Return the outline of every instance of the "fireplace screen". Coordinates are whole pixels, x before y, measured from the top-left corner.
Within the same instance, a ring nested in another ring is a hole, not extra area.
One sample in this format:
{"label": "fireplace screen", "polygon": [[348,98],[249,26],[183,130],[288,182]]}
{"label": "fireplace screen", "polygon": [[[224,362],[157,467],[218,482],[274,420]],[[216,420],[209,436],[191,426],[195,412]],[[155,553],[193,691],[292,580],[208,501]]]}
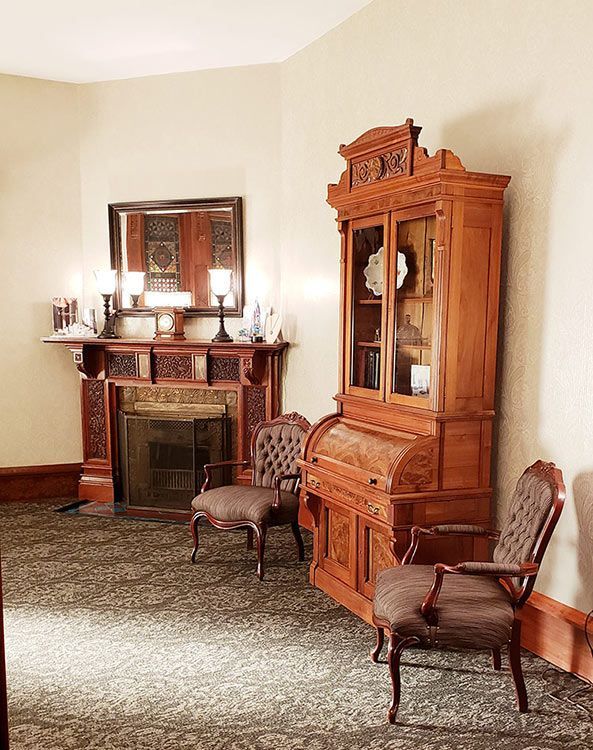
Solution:
{"label": "fireplace screen", "polygon": [[[159,508],[165,510],[189,510],[191,501],[199,491],[205,477],[204,464],[230,459],[230,417],[224,416],[201,418],[169,418],[162,416],[140,416],[119,411],[118,420],[123,501],[131,508]],[[231,481],[224,471],[217,471],[214,486]]]}

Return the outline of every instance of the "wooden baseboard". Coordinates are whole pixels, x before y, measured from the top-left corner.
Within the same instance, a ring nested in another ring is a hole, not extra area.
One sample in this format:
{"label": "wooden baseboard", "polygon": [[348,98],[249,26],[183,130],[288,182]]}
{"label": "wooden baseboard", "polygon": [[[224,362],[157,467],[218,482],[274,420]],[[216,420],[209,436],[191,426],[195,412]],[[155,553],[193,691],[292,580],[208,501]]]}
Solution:
{"label": "wooden baseboard", "polygon": [[522,645],[526,648],[549,662],[586,680],[593,681],[593,659],[585,638],[585,613],[563,604],[535,591],[529,599],[522,612]]}
{"label": "wooden baseboard", "polygon": [[78,485],[81,469],[81,463],[15,467],[0,467],[0,501],[31,501],[39,499],[66,498],[75,498],[78,494]]}

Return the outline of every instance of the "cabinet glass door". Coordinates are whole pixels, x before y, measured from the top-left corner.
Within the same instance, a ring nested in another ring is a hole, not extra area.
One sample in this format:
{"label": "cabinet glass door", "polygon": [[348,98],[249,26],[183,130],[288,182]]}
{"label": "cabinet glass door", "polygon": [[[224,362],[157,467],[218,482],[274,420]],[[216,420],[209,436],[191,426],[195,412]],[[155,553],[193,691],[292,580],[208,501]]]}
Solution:
{"label": "cabinet glass door", "polygon": [[435,359],[433,351],[433,337],[435,330],[433,295],[435,282],[436,242],[436,220],[435,215],[399,221],[396,226],[397,249],[392,278],[396,287],[395,298],[395,315],[393,331],[393,352],[391,393],[395,395],[417,399],[427,407],[431,402],[433,384],[432,369]]}
{"label": "cabinet glass door", "polygon": [[349,382],[352,389],[365,389],[365,393],[375,398],[382,397],[384,390],[383,370],[384,366],[384,347],[383,343],[385,326],[386,298],[384,294],[387,278],[387,217],[383,217],[371,223],[367,220],[363,222],[354,222],[351,232],[350,249],[350,273],[351,297]]}

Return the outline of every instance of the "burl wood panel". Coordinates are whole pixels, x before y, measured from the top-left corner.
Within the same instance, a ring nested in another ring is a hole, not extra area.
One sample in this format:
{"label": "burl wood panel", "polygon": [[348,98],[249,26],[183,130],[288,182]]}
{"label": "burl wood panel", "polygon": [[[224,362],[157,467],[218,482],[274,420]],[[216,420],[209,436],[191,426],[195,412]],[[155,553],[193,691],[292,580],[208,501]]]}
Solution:
{"label": "burl wood panel", "polygon": [[370,473],[385,476],[389,468],[398,454],[402,453],[418,437],[411,434],[380,432],[360,425],[354,426],[338,422],[325,432],[317,443],[315,449],[317,454],[329,456],[348,465],[360,468]]}
{"label": "burl wood panel", "polygon": [[349,565],[350,537],[350,522],[347,516],[343,515],[337,511],[333,510],[328,512],[327,536],[327,557],[345,567]]}

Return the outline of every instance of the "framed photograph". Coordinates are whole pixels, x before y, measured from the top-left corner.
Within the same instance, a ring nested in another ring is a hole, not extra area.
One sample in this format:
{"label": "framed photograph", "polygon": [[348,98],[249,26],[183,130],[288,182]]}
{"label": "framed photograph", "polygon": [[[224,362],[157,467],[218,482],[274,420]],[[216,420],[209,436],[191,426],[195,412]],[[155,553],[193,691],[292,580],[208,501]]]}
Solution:
{"label": "framed photograph", "polygon": [[411,385],[412,395],[417,396],[429,396],[430,380],[430,365],[411,365]]}

